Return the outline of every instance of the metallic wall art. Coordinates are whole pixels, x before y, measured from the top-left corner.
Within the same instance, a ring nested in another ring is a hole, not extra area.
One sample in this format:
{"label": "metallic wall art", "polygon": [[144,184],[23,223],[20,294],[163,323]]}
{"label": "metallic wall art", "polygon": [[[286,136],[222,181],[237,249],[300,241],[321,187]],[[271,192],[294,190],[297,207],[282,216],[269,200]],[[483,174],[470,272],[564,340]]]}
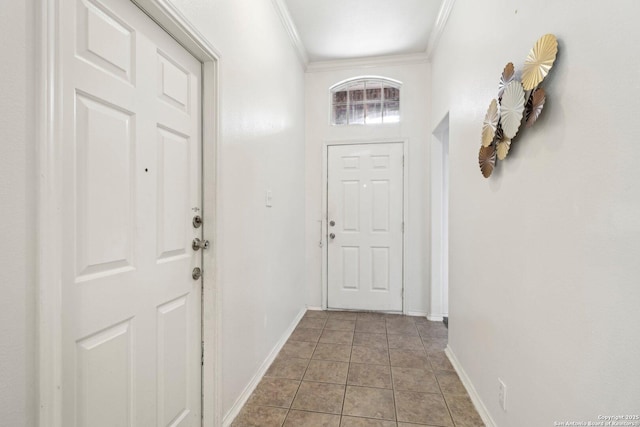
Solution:
{"label": "metallic wall art", "polygon": [[513,63],[509,62],[505,67],[502,74],[498,87],[498,99],[502,100],[501,99],[504,91],[507,85],[514,79],[515,75],[515,71]]}
{"label": "metallic wall art", "polygon": [[522,121],[525,104],[525,94],[521,83],[516,80],[512,80],[507,86],[504,91],[501,102],[500,113],[500,118],[503,131],[505,136],[511,139],[515,137]]}
{"label": "metallic wall art", "polygon": [[496,143],[496,148],[497,156],[498,160],[504,160],[508,154],[511,144],[511,139],[505,138],[503,138]]}
{"label": "metallic wall art", "polygon": [[531,127],[535,122],[541,113],[546,99],[544,88],[538,87],[532,93],[527,104],[525,116],[526,123],[526,127]]}
{"label": "metallic wall art", "polygon": [[522,71],[522,78],[519,79],[513,64],[509,62],[504,68],[498,84],[498,95],[497,100],[492,100],[486,113],[482,128],[482,142],[479,154],[479,166],[484,177],[489,178],[497,164],[497,160],[503,160],[507,157],[513,142],[523,123],[527,128],[532,126],[540,116],[546,101],[546,91],[539,86],[549,73],[556,59],[558,50],[558,42],[555,36],[551,34],[546,34],[539,39],[529,53],[525,61]]}
{"label": "metallic wall art", "polygon": [[494,139],[497,126],[499,118],[498,105],[497,101],[493,98],[487,111],[483,125],[482,134],[482,145],[486,147],[490,145]]}
{"label": "metallic wall art", "polygon": [[558,43],[556,37],[550,33],[541,37],[536,43],[529,53],[524,64],[522,76],[522,83],[525,90],[532,90],[540,84],[548,74],[556,58],[558,47]]}
{"label": "metallic wall art", "polygon": [[496,161],[496,149],[494,144],[487,147],[481,146],[479,153],[479,165],[481,170],[484,177],[487,178],[492,174]]}

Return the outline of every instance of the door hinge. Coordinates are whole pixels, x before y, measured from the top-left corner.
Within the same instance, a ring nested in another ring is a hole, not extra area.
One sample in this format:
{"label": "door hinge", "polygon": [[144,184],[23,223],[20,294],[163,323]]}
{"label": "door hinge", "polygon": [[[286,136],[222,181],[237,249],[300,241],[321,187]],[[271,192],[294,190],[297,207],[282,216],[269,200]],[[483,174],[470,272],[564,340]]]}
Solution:
{"label": "door hinge", "polygon": [[405,229],[405,224],[403,220],[402,225],[402,233],[404,233]]}
{"label": "door hinge", "polygon": [[402,161],[402,165],[404,168],[405,164],[405,158],[403,154]]}
{"label": "door hinge", "polygon": [[204,366],[204,341],[201,341],[201,366]]}

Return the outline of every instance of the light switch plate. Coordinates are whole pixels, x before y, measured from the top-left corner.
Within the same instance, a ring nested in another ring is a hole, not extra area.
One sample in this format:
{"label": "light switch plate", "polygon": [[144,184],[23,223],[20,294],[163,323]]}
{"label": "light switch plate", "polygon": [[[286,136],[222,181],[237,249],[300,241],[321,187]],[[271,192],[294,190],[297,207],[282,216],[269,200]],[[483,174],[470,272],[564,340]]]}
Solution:
{"label": "light switch plate", "polygon": [[265,203],[266,207],[272,207],[272,192],[271,190],[267,190],[266,192],[265,199]]}

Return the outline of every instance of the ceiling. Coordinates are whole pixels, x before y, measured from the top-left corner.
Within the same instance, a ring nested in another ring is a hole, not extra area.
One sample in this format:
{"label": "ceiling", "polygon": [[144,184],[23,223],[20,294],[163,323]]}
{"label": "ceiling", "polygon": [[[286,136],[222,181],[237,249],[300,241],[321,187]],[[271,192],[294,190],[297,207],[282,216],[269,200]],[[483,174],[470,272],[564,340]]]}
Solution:
{"label": "ceiling", "polygon": [[361,58],[366,57],[425,53],[429,44],[429,38],[435,26],[442,0],[283,0],[310,62]]}

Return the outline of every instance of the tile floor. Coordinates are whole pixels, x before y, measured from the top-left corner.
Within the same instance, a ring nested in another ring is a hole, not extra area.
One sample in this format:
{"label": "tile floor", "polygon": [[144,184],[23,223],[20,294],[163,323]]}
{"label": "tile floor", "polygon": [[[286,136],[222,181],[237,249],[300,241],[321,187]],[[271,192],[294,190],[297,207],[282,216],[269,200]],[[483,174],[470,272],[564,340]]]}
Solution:
{"label": "tile floor", "polygon": [[236,427],[281,427],[399,427],[420,426],[469,427],[484,426],[458,377],[443,351],[447,343],[447,330],[442,323],[426,321],[426,318],[374,313],[308,311],[303,318],[232,425]]}

